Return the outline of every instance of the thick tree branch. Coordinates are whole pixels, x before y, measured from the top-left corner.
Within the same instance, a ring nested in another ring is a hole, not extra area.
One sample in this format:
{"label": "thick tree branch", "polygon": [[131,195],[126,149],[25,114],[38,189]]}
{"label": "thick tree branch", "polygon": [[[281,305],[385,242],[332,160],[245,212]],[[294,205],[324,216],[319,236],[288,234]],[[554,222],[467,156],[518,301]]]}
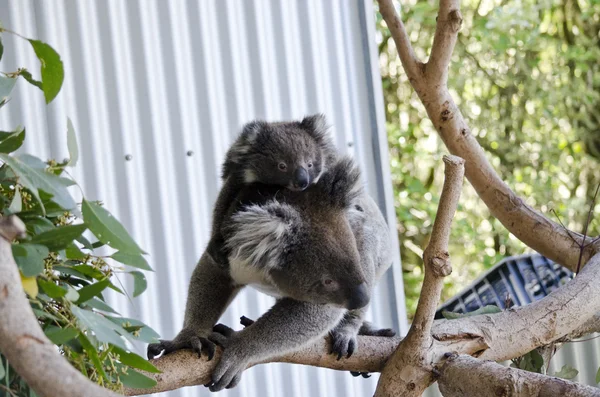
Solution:
{"label": "thick tree branch", "polygon": [[82,396],[99,397],[116,396],[118,395],[93,383],[72,367],[58,352],[55,345],[47,339],[40,327],[22,288],[18,269],[12,255],[10,240],[25,233],[25,225],[15,215],[0,219],[0,350],[10,364],[17,372],[38,395],[44,397],[78,397]]}
{"label": "thick tree branch", "polygon": [[[431,371],[432,366],[443,352],[436,349],[432,349],[433,343],[431,332],[433,321],[443,286],[443,278],[451,273],[451,268],[448,251],[449,236],[452,222],[460,197],[464,173],[464,160],[455,156],[444,156],[445,170],[445,179],[430,242],[424,252],[425,275],[414,320],[407,335],[384,368],[377,387],[375,397],[389,397],[398,395],[407,396],[420,396],[427,387],[432,382]],[[480,351],[486,347],[480,346]]]}
{"label": "thick tree branch", "polygon": [[379,0],[379,10],[383,17],[393,38],[399,55],[409,80],[416,81],[421,79],[423,64],[417,58],[412,47],[410,40],[403,23],[396,13],[392,0]]}
{"label": "thick tree branch", "polygon": [[486,362],[467,356],[452,356],[447,361],[437,368],[438,381],[440,390],[445,397],[509,396],[514,397],[549,396],[574,397],[600,397],[600,389],[583,385],[558,378],[502,366],[494,362]]}
{"label": "thick tree branch", "polygon": [[[567,231],[560,225],[550,220],[528,205],[511,190],[498,175],[488,161],[483,150],[471,133],[467,124],[448,91],[445,78],[456,39],[460,18],[460,2],[456,0],[441,0],[434,42],[429,62],[425,66],[426,73],[408,74],[413,65],[406,55],[400,57],[409,77],[410,82],[422,101],[432,122],[450,152],[466,160],[466,177],[495,217],[512,233],[527,245],[551,259],[575,271],[579,262],[580,244],[584,241],[581,234]],[[387,11],[381,14],[393,33],[392,28],[402,27],[396,35],[392,34],[398,48],[405,46],[407,36],[390,0],[378,0],[381,9]],[[589,245],[583,252],[582,263],[586,263],[596,252],[600,252],[600,241],[593,245]],[[585,243],[591,242],[593,238],[587,238]],[[578,242],[573,241],[571,234]]]}

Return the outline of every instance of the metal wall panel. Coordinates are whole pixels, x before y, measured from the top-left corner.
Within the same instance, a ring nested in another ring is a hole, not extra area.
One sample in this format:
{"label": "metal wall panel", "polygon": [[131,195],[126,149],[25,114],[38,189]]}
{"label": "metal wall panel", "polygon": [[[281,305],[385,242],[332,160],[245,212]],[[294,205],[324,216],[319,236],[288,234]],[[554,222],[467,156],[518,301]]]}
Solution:
{"label": "metal wall panel", "polygon": [[[0,129],[26,124],[28,137],[24,150],[46,158],[66,158],[66,116],[71,118],[77,131],[82,159],[73,173],[89,199],[100,199],[121,220],[150,255],[149,260],[156,272],[148,275],[149,291],[131,303],[115,296],[111,303],[124,315],[142,319],[166,338],[174,336],[182,324],[188,279],[207,242],[212,208],[220,185],[219,168],[225,152],[243,123],[254,118],[289,119],[316,112],[326,113],[332,126],[331,130],[340,149],[355,156],[360,163],[368,189],[387,216],[398,249],[389,169],[372,4],[371,0],[125,0],[87,1],[63,0],[0,0],[0,19],[5,26],[24,35],[46,41],[59,51],[65,64],[66,79],[60,96],[47,108],[40,91],[20,81],[11,101],[0,113]],[[364,396],[372,394],[377,377],[355,379],[346,373],[291,365],[271,364],[248,369],[239,387],[221,394],[231,396]],[[399,256],[379,287],[369,315],[376,323],[406,332],[406,320]],[[268,309],[273,300],[252,291],[245,291],[224,315],[223,322],[236,325],[240,314],[255,318]],[[22,65],[37,73],[38,63],[27,43],[4,34],[5,52],[0,70],[9,71]],[[168,393],[173,396],[209,395],[200,387]]]}

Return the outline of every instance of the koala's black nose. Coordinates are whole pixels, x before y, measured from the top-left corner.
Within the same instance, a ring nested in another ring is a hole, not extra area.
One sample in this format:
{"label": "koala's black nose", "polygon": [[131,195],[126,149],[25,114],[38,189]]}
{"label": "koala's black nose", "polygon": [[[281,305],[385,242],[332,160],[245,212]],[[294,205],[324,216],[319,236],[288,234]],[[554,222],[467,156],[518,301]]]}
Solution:
{"label": "koala's black nose", "polygon": [[302,190],[308,187],[309,181],[309,176],[307,170],[302,167],[299,167],[295,170],[294,175],[294,186]]}
{"label": "koala's black nose", "polygon": [[348,300],[346,306],[347,309],[352,310],[358,309],[364,307],[369,303],[370,299],[369,292],[367,287],[365,283],[363,282],[349,291]]}

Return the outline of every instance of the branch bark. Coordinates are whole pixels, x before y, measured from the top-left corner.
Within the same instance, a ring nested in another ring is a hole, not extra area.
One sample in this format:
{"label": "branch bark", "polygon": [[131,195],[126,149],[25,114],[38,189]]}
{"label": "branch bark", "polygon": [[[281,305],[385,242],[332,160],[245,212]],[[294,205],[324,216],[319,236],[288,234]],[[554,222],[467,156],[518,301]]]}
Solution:
{"label": "branch bark", "polygon": [[510,396],[515,397],[548,396],[575,397],[600,397],[600,389],[583,385],[558,378],[507,367],[491,362],[486,362],[467,356],[458,356],[454,355],[439,367],[437,372],[440,391],[446,397]]}
{"label": "branch bark", "polygon": [[[447,71],[461,21],[459,0],[441,0],[433,46],[428,63],[423,66],[426,73],[414,73],[414,62],[408,55],[413,53],[412,49],[400,52],[410,44],[404,26],[393,8],[392,0],[378,0],[380,10],[385,10],[382,15],[391,31],[410,82],[422,101],[433,124],[450,152],[466,160],[466,177],[495,217],[512,233],[527,245],[551,259],[576,271],[580,252],[579,245],[584,239],[581,234],[567,230],[557,223],[550,220],[528,205],[511,190],[498,175],[488,161],[483,150],[476,140],[446,87]],[[586,263],[595,253],[600,252],[600,241],[595,244],[587,246],[583,252],[582,263]],[[591,242],[592,238],[587,237],[585,243]]]}
{"label": "branch bark", "polygon": [[[431,333],[433,321],[443,286],[443,278],[451,273],[451,268],[448,250],[449,237],[453,218],[459,201],[464,173],[464,160],[455,156],[444,156],[445,170],[445,179],[430,242],[424,252],[425,275],[414,320],[407,335],[384,368],[377,387],[375,397],[389,397],[399,395],[410,397],[415,396],[420,396],[431,382],[431,368],[443,352],[438,349],[432,349],[434,343]],[[480,346],[481,351],[485,346]]]}
{"label": "branch bark", "polygon": [[91,382],[69,364],[58,352],[54,344],[48,340],[39,325],[22,288],[18,269],[12,255],[10,241],[25,233],[25,226],[22,221],[15,216],[0,218],[0,320],[0,350],[10,364],[17,372],[38,395],[44,397],[53,397],[57,396],[72,397],[88,396],[93,397],[114,397],[118,395]]}

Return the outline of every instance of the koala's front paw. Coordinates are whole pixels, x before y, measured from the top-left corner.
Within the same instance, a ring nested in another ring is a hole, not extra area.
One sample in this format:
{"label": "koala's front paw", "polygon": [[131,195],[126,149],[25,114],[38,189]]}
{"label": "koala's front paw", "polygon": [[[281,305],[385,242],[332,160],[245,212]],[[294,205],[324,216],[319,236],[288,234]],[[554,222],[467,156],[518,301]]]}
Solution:
{"label": "koala's front paw", "polygon": [[337,354],[337,361],[344,357],[350,358],[357,348],[356,331],[343,328],[337,328],[329,332],[331,340],[330,354]]}
{"label": "koala's front paw", "polygon": [[219,362],[213,371],[210,382],[205,385],[213,392],[219,391],[225,388],[228,389],[235,387],[240,382],[242,373],[246,369],[249,364],[249,360],[243,349],[240,348],[240,343],[236,336],[237,332],[230,328],[222,324],[218,324],[213,328],[213,332],[209,338],[224,349]]}
{"label": "koala's front paw", "polygon": [[161,354],[165,355],[183,349],[191,349],[198,354],[199,358],[204,350],[209,361],[214,357],[216,344],[206,337],[199,334],[191,330],[187,330],[183,329],[174,340],[160,340],[159,343],[153,343],[148,345],[147,350],[148,359],[152,359]]}

